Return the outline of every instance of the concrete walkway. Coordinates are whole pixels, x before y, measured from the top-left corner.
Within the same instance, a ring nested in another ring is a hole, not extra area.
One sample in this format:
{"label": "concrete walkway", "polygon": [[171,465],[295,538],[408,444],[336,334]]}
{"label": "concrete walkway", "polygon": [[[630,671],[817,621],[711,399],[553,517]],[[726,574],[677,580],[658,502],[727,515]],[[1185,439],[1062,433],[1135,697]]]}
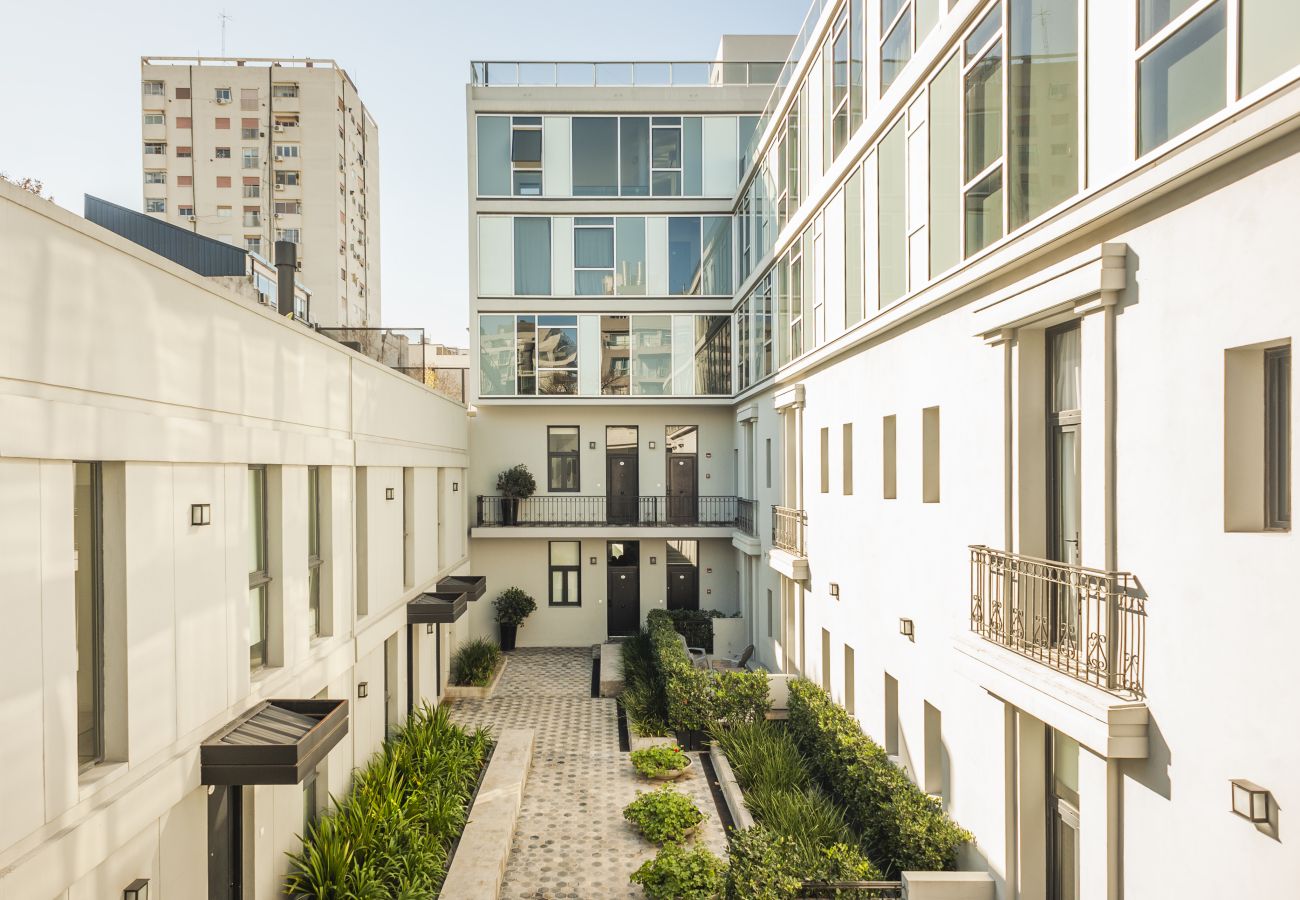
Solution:
{"label": "concrete walkway", "polygon": [[[489,727],[495,734],[507,728],[535,728],[536,744],[501,896],[509,900],[635,898],[643,896],[640,887],[627,881],[630,874],[658,850],[622,818],[622,809],[641,791],[655,786],[637,774],[626,754],[619,751],[615,700],[591,697],[591,650],[587,648],[526,648],[511,652],[509,664],[492,700],[452,700],[452,716],[462,724]],[[708,815],[698,837],[720,856],[725,856],[725,836],[697,753],[693,755],[692,773],[676,783]]]}

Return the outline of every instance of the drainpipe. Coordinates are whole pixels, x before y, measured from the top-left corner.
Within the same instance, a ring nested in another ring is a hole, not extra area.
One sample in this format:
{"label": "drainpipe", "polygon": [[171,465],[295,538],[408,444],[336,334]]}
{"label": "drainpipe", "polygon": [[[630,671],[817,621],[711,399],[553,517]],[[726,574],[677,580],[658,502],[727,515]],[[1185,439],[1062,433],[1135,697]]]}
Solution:
{"label": "drainpipe", "polygon": [[297,256],[296,250],[297,245],[291,241],[277,240],[275,244],[275,263],[277,271],[277,284],[278,312],[282,315],[292,315],[294,311],[296,262]]}

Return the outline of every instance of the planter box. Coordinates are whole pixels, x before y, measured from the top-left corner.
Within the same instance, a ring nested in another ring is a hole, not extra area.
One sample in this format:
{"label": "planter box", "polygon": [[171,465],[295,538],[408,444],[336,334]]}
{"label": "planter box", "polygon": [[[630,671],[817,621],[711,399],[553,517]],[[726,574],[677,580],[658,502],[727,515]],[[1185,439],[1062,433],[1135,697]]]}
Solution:
{"label": "planter box", "polygon": [[700,730],[692,730],[675,732],[676,743],[684,750],[689,751],[700,751],[707,750],[709,741],[707,732]]}
{"label": "planter box", "polygon": [[656,746],[672,746],[676,744],[676,739],[672,736],[639,736],[629,733],[629,750],[638,750]]}
{"label": "planter box", "polygon": [[447,685],[444,690],[444,699],[487,699],[491,698],[501,679],[508,660],[504,655],[500,661],[488,686],[484,687],[469,686]]}
{"label": "planter box", "polygon": [[727,758],[720,746],[715,744],[710,749],[710,759],[714,767],[723,796],[736,829],[743,830],[752,827],[755,823],[752,815],[745,805],[742,792]]}

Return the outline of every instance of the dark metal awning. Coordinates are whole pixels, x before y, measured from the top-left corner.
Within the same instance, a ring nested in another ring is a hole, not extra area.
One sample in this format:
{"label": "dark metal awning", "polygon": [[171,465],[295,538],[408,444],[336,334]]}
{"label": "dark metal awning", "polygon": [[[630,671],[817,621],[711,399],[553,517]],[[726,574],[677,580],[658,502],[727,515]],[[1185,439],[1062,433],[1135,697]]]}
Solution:
{"label": "dark metal awning", "polygon": [[439,591],[422,593],[407,603],[407,625],[424,624],[449,624],[455,622],[465,613],[467,606],[467,598],[464,592]]}
{"label": "dark metal awning", "polygon": [[348,700],[273,699],[261,702],[204,741],[200,747],[201,780],[204,785],[284,785],[301,783],[348,731]]}
{"label": "dark metal awning", "polygon": [[479,599],[484,595],[486,588],[486,576],[466,575],[454,575],[438,580],[437,589],[441,592],[461,592],[465,594],[467,600],[472,601]]}

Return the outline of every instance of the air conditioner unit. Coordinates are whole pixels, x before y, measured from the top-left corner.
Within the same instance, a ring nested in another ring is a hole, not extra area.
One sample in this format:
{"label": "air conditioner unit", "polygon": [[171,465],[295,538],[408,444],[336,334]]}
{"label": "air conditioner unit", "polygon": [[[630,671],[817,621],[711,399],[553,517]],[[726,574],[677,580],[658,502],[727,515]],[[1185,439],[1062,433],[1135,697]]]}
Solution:
{"label": "air conditioner unit", "polygon": [[217,98],[215,102],[219,105],[228,105],[233,101],[229,98]]}
{"label": "air conditioner unit", "polygon": [[277,212],[278,213],[274,213],[274,218],[276,219],[280,219],[283,217],[282,214]]}
{"label": "air conditioner unit", "polygon": [[275,191],[282,191],[286,188],[284,184],[277,183],[275,186]]}
{"label": "air conditioner unit", "polygon": [[273,126],[273,131],[278,132],[283,132],[284,128],[284,125],[280,123],[275,123]]}
{"label": "air conditioner unit", "polygon": [[301,259],[295,263],[296,270],[301,271],[303,267],[303,263]]}
{"label": "air conditioner unit", "polygon": [[187,221],[192,223],[197,222],[197,217],[192,215],[187,217]]}

